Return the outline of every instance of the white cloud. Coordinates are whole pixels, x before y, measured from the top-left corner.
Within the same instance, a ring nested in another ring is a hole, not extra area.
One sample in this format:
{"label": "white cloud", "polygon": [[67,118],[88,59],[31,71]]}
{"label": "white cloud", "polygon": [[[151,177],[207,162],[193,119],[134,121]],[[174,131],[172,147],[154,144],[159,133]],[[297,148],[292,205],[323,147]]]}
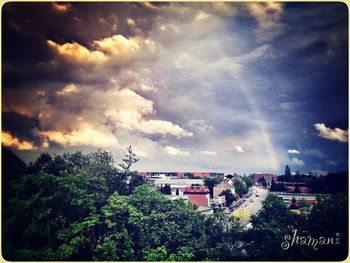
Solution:
{"label": "white cloud", "polygon": [[172,135],[179,138],[182,137],[190,137],[194,135],[192,133],[169,121],[151,119],[149,120],[144,119],[144,117],[154,113],[153,102],[144,98],[132,90],[125,89],[121,90],[116,90],[110,95],[111,103],[104,112],[104,116],[118,127],[129,130],[139,131],[140,132],[146,134]]}
{"label": "white cloud", "polygon": [[292,165],[299,166],[304,166],[305,164],[303,160],[296,158],[292,158],[291,163]]}
{"label": "white cloud", "polygon": [[60,57],[64,58],[68,62],[82,66],[100,66],[108,63],[112,65],[124,65],[154,55],[156,52],[156,43],[151,39],[139,37],[139,36],[127,38],[122,35],[114,35],[112,36],[92,41],[90,49],[76,42],[70,43],[59,44],[51,40],[47,41],[48,46]]}
{"label": "white cloud", "polygon": [[170,146],[165,146],[167,147],[164,147],[165,152],[169,155],[180,156],[188,156],[190,155],[188,151],[181,149]]}
{"label": "white cloud", "polygon": [[103,52],[99,51],[91,51],[85,47],[75,42],[71,43],[66,43],[61,45],[50,40],[48,40],[47,43],[58,55],[62,57],[66,60],[75,64],[82,65],[98,65],[106,62],[108,58],[107,57]]}
{"label": "white cloud", "polygon": [[44,131],[36,131],[37,135],[42,138],[43,142],[43,147],[45,147],[45,143],[49,141],[57,143],[63,146],[63,147],[80,146],[108,147],[117,147],[119,144],[117,138],[112,134],[108,131],[102,131],[92,127],[88,124],[84,124],[74,130],[70,131],[60,131],[56,130]]}
{"label": "white cloud", "polygon": [[248,11],[256,20],[259,27],[258,36],[262,41],[269,40],[274,37],[279,35],[283,31],[284,25],[279,22],[280,18],[283,13],[283,4],[274,2],[261,2],[257,3],[248,3],[245,5]]}
{"label": "white cloud", "polygon": [[332,140],[336,140],[340,142],[347,142],[348,140],[348,130],[343,130],[339,128],[332,129],[327,127],[326,127],[324,123],[317,123],[313,125],[319,132],[318,136],[319,136],[326,139]]}
{"label": "white cloud", "polygon": [[242,147],[240,146],[235,146],[235,150],[240,153],[243,153],[244,151]]}
{"label": "white cloud", "polygon": [[135,124],[133,127],[134,128],[146,134],[156,134],[165,135],[167,134],[175,136],[179,138],[182,137],[192,137],[193,135],[194,134],[182,128],[178,125],[172,123],[172,122],[160,120],[146,120]]}
{"label": "white cloud", "polygon": [[287,153],[288,151],[288,154],[300,154],[300,152],[298,150],[294,149],[288,149]]}
{"label": "white cloud", "polygon": [[201,151],[202,154],[211,155],[217,155],[217,152],[213,151],[212,151],[204,150],[206,151]]}

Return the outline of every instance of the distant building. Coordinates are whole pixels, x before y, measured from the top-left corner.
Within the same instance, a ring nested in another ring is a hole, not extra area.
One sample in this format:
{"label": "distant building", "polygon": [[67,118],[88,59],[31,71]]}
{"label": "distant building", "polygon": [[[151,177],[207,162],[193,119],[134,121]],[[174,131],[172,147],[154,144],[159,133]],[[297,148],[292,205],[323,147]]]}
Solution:
{"label": "distant building", "polygon": [[312,170],[310,173],[311,176],[320,177],[326,176],[328,175],[328,171],[320,169],[314,169],[316,170]]}
{"label": "distant building", "polygon": [[192,185],[185,188],[183,194],[188,196],[188,199],[190,203],[195,204],[199,206],[209,206],[210,204],[210,192],[208,188],[208,187],[201,185]]}
{"label": "distant building", "polygon": [[211,205],[224,207],[226,203],[226,199],[224,194],[223,196],[219,196],[211,200]]}
{"label": "distant building", "polygon": [[165,177],[180,178],[185,178],[196,177],[200,178],[215,177],[219,177],[223,178],[224,177],[224,173],[212,172],[139,172],[139,175],[143,176],[147,178],[161,178]]}
{"label": "distant building", "polygon": [[235,189],[233,185],[227,182],[223,182],[213,187],[213,198],[215,199],[225,190],[229,189],[232,193],[233,194],[235,194]]}
{"label": "distant building", "polygon": [[316,194],[312,194],[300,193],[299,194],[295,193],[277,192],[273,192],[273,193],[282,199],[286,205],[290,205],[291,204],[293,199],[294,199],[298,202],[302,200],[311,205],[315,204],[316,202]]}
{"label": "distant building", "polygon": [[312,189],[307,187],[305,182],[276,182],[274,181],[271,186],[270,191],[271,192],[276,192],[293,193],[297,194],[299,193],[303,194],[307,194],[312,192]]}
{"label": "distant building", "polygon": [[273,179],[276,183],[278,177],[277,175],[262,173],[258,173],[256,174],[251,174],[251,176],[253,180],[256,185],[259,185],[262,179],[266,179],[265,180],[267,184],[267,185],[271,185]]}
{"label": "distant building", "polygon": [[285,191],[288,193],[311,193],[312,189],[308,188],[305,183],[299,183],[295,182],[294,184],[293,182],[291,186],[285,183]]}
{"label": "distant building", "polygon": [[148,183],[155,188],[159,188],[162,186],[169,185],[171,189],[171,195],[180,195],[180,196],[184,195],[184,191],[186,187],[193,185],[194,184],[201,185],[205,184],[203,179],[186,179],[178,178],[174,177],[174,178],[169,177],[167,178],[153,178],[148,180]]}
{"label": "distant building", "polygon": [[277,195],[279,197],[289,206],[291,205],[294,199],[297,203],[302,200],[311,205],[316,203],[316,194],[311,194],[312,189],[308,188],[304,182],[276,182],[274,181],[271,186],[270,193]]}

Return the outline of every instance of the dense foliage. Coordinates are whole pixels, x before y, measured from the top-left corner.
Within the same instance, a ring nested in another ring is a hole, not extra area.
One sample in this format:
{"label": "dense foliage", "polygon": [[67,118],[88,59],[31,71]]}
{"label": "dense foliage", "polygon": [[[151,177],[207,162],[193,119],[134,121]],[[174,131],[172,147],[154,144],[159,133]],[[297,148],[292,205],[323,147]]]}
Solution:
{"label": "dense foliage", "polygon": [[[270,193],[263,203],[263,208],[258,214],[253,216],[251,220],[253,228],[246,232],[245,239],[247,247],[246,248],[252,260],[343,260],[347,257],[348,249],[348,200],[347,196],[341,194],[328,196],[322,195],[318,196],[318,203],[312,207],[311,213],[307,216],[302,216],[292,213],[283,202],[280,198]],[[337,233],[339,233],[339,245],[318,245],[315,250],[312,245],[292,243],[294,233],[298,236],[317,238],[322,237],[335,238]],[[282,242],[286,241],[285,240],[287,234],[292,238],[289,240],[290,246],[287,250],[281,249]]]}
{"label": "dense foliage", "polygon": [[[122,170],[115,168],[112,155],[108,152],[102,150],[89,154],[79,152],[53,156],[46,153],[27,166],[23,161],[10,151],[3,149],[2,154],[3,169],[2,174],[2,254],[8,260],[68,260],[149,261],[230,260],[279,260],[344,259],[347,254],[347,230],[348,224],[347,197],[343,195],[320,196],[308,217],[292,214],[278,197],[270,194],[264,202],[262,210],[252,218],[252,228],[244,231],[232,217],[219,212],[213,215],[205,216],[196,211],[196,207],[181,200],[171,201],[158,191],[145,184],[142,178],[130,170],[130,163],[137,160],[129,147]],[[293,228],[306,235],[319,236],[334,236],[334,233],[340,232],[341,242],[339,246],[320,247],[317,251],[305,246],[295,246],[286,251],[280,248],[286,234],[290,234]],[[246,185],[250,183],[240,179]]]}
{"label": "dense foliage", "polygon": [[[45,153],[27,167],[14,153],[3,149],[3,161],[12,166],[4,165],[3,174],[5,191],[3,201],[3,256],[9,260],[167,260],[193,260],[220,259],[220,250],[226,248],[223,244],[225,235],[229,235],[235,229],[229,219],[218,214],[211,217],[206,217],[196,212],[196,207],[183,201],[170,201],[160,193],[143,183],[142,177],[129,171],[130,166],[126,163],[122,171],[114,168],[111,153],[101,150],[87,155],[80,152],[53,156]],[[134,157],[130,152],[126,155]],[[229,231],[227,225],[231,226]],[[127,158],[123,162],[131,159]]]}
{"label": "dense foliage", "polygon": [[296,175],[292,176],[292,175],[287,176],[283,175],[278,177],[278,181],[291,182],[302,182],[306,183],[307,187],[311,188],[313,192],[317,193],[330,194],[335,194],[339,193],[348,194],[348,172],[338,172],[336,173],[330,173],[326,176],[317,177],[306,175]]}

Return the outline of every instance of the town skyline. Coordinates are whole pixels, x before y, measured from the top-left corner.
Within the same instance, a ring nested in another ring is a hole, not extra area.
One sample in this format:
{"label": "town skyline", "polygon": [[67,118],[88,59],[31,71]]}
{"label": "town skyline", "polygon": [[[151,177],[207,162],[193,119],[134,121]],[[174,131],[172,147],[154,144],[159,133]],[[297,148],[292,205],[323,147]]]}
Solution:
{"label": "town skyline", "polygon": [[101,148],[112,152],[117,160],[123,155],[127,146],[131,145],[140,160],[133,168],[139,171],[202,171],[246,174],[261,173],[283,174],[286,164],[295,172],[306,173],[315,169],[324,169],[332,172],[348,170],[348,16],[346,4],[337,3],[87,3],[8,3],[3,6],[2,41],[3,46],[2,119],[2,142],[26,161],[34,160],[43,152],[58,153],[81,151],[85,153]]}

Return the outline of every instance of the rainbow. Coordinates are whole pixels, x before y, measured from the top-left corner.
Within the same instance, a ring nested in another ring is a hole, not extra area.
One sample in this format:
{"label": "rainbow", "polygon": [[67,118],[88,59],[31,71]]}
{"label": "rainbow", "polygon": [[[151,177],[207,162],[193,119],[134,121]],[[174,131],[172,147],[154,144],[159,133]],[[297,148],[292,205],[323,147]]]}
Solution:
{"label": "rainbow", "polygon": [[241,77],[237,77],[235,74],[234,78],[238,80],[239,87],[253,112],[256,118],[260,120],[260,130],[262,135],[262,139],[263,139],[266,145],[269,160],[272,167],[275,172],[279,172],[281,163],[279,158],[277,152],[267,128],[267,122],[260,108],[259,109],[259,104],[255,97],[252,93],[252,89],[249,83],[245,79]]}

